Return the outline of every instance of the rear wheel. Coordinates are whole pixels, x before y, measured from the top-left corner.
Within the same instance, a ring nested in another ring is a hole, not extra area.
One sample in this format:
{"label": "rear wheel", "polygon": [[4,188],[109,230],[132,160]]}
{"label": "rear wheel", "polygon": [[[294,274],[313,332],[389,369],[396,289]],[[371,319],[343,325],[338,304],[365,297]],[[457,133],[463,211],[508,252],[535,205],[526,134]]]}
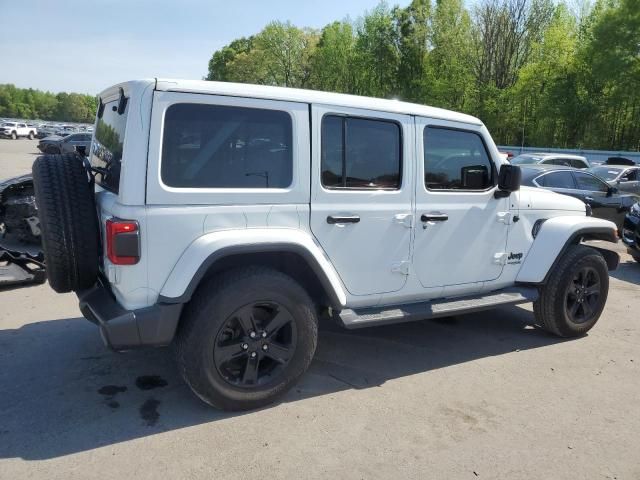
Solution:
{"label": "rear wheel", "polygon": [[18,137],[16,132],[15,131],[11,133],[11,137],[13,140],[17,140]]}
{"label": "rear wheel", "polygon": [[53,146],[49,146],[45,149],[45,153],[49,154],[50,155],[57,155],[61,153],[59,148]]}
{"label": "rear wheel", "polygon": [[317,319],[313,303],[304,289],[290,277],[274,270],[258,267],[250,267],[227,272],[204,283],[186,308],[177,338],[176,349],[178,363],[183,377],[197,396],[210,405],[225,410],[243,410],[257,408],[273,402],[287,392],[307,369],[311,362],[317,345]]}
{"label": "rear wheel", "polygon": [[597,322],[604,308],[608,296],[609,280],[607,264],[601,254],[592,248],[582,245],[572,245],[554,268],[547,282],[541,290],[539,299],[534,304],[534,313],[537,323],[549,332],[562,337],[570,337],[581,336],[590,330]]}
{"label": "rear wheel", "polygon": [[33,140],[34,138],[34,133],[31,131],[28,136],[29,140]]}

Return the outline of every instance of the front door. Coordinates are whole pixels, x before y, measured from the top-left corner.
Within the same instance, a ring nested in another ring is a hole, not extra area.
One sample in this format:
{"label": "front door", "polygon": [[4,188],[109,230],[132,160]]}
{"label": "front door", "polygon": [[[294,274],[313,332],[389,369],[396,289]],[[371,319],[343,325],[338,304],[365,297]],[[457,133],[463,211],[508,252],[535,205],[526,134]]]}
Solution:
{"label": "front door", "polygon": [[453,122],[422,119],[416,119],[417,176],[416,187],[416,224],[413,266],[423,288],[446,287],[445,294],[454,294],[482,287],[477,282],[491,282],[500,276],[507,256],[506,247],[508,225],[511,219],[508,198],[495,198],[497,179],[497,169],[487,147],[491,139],[485,129],[479,126],[457,124]]}
{"label": "front door", "polygon": [[331,261],[351,295],[369,295],[397,291],[404,286],[409,270],[409,258],[412,227],[413,162],[413,119],[409,116],[357,109],[315,105],[311,108],[313,129],[311,230]]}

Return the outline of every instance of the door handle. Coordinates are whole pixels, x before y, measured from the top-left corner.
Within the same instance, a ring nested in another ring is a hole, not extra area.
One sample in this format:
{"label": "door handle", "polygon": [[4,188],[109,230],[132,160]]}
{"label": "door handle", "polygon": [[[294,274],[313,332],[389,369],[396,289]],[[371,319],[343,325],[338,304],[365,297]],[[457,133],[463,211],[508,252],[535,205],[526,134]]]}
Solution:
{"label": "door handle", "polygon": [[586,196],[585,199],[586,202],[592,202],[595,200],[592,197]]}
{"label": "door handle", "polygon": [[421,217],[421,221],[424,222],[440,222],[447,221],[449,217],[448,216],[447,214],[441,213],[429,213],[427,214],[422,214]]}
{"label": "door handle", "polygon": [[347,215],[339,216],[329,215],[326,220],[328,224],[339,224],[352,223],[356,223],[360,222],[360,217],[357,215]]}

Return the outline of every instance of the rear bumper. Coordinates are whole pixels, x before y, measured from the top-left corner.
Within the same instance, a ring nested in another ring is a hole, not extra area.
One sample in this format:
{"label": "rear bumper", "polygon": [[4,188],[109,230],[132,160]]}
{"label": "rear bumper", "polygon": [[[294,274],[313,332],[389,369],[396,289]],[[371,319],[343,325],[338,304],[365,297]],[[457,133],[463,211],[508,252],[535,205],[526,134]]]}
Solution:
{"label": "rear bumper", "polygon": [[171,343],[177,327],[183,304],[156,304],[152,306],[135,310],[125,310],[114,298],[108,288],[98,282],[94,287],[77,293],[81,312],[91,322],[98,325],[105,345],[114,350],[126,350],[146,346],[165,346]]}

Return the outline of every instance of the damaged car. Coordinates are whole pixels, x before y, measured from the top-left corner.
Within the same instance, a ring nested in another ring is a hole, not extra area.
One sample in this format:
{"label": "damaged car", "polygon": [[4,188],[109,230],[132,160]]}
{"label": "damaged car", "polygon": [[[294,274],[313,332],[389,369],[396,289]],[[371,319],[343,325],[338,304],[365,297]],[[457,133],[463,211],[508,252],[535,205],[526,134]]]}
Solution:
{"label": "damaged car", "polygon": [[37,208],[35,200],[32,176],[29,174],[5,180],[0,180],[0,288],[5,286],[32,283],[43,283],[46,279],[44,259],[41,243],[41,234]]}

